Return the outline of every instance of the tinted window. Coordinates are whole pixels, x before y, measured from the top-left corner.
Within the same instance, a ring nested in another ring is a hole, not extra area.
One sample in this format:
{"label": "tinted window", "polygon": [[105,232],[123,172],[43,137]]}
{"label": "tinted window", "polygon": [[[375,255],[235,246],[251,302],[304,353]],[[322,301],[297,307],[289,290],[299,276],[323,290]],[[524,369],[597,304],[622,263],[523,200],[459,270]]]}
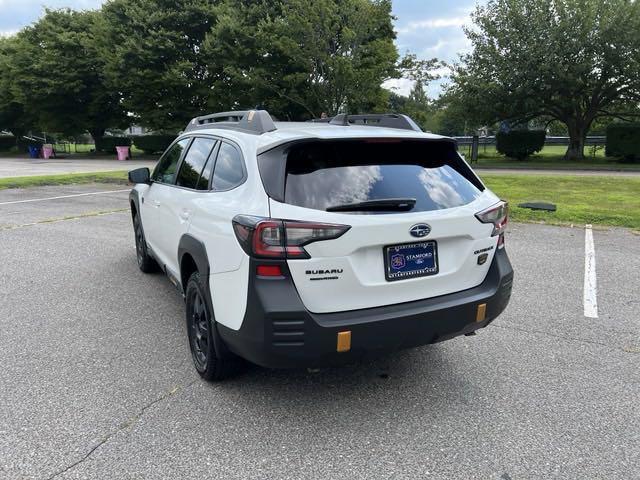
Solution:
{"label": "tinted window", "polygon": [[176,185],[196,189],[200,175],[211,153],[216,141],[210,138],[195,138],[183,160],[177,178]]}
{"label": "tinted window", "polygon": [[217,190],[227,190],[235,187],[242,183],[244,176],[242,160],[240,153],[234,146],[223,142],[220,147],[215,166],[213,178],[213,188]]}
{"label": "tinted window", "polygon": [[431,145],[424,143],[333,142],[328,144],[311,144],[292,149],[288,157],[286,167],[285,202],[296,205],[325,211],[328,207],[374,200],[400,198],[416,198],[416,203],[411,212],[439,210],[464,205],[476,199],[481,194],[481,185],[475,185],[469,172],[465,172],[454,160],[455,149],[451,144],[446,148],[441,145]]}
{"label": "tinted window", "polygon": [[203,170],[199,180],[198,179],[198,183],[197,190],[209,190],[209,184],[211,176],[215,162],[216,156],[216,148],[214,147],[213,151],[210,156]]}
{"label": "tinted window", "polygon": [[152,177],[153,180],[162,183],[173,184],[175,181],[176,173],[178,162],[184,150],[187,146],[189,142],[189,138],[185,138],[173,145],[162,157],[154,170]]}

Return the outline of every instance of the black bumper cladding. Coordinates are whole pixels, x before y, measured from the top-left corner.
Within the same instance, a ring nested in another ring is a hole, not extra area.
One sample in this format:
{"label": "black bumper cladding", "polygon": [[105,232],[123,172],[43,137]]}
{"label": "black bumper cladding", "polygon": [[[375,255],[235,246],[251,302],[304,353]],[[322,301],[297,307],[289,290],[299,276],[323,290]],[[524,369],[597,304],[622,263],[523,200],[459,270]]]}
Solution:
{"label": "black bumper cladding", "polygon": [[[293,284],[285,262],[277,262],[286,273],[284,280],[255,277],[256,261],[252,260],[250,275],[247,310],[241,329],[236,331],[218,324],[219,333],[229,349],[252,362],[267,367],[281,368],[294,367],[316,367],[348,363],[366,357],[374,357],[389,352],[443,341],[485,327],[506,308],[511,294],[513,271],[505,250],[498,250],[484,282],[478,286],[461,292],[423,300],[388,306],[330,314],[315,314],[306,310]],[[337,333],[351,330],[351,349],[347,352],[337,353]],[[478,306],[486,303],[486,312],[483,320],[477,322]]]}

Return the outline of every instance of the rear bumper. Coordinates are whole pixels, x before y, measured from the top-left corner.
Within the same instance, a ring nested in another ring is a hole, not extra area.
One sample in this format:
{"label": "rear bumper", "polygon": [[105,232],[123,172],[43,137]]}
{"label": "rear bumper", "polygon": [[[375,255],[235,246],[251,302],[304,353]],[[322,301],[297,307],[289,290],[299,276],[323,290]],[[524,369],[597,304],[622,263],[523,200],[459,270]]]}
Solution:
{"label": "rear bumper", "polygon": [[[255,265],[252,261],[246,314],[241,328],[236,331],[218,324],[220,335],[230,350],[256,364],[276,368],[299,367],[317,367],[348,363],[367,357],[374,357],[392,351],[443,341],[485,327],[506,308],[511,294],[513,271],[505,250],[498,250],[484,282],[478,286],[468,290],[438,297],[395,305],[331,314],[314,314],[305,309],[288,273],[284,279],[259,278],[255,276]],[[351,350],[343,353],[337,353],[337,333],[351,330]],[[483,320],[477,321],[478,306],[486,303],[486,313]]]}

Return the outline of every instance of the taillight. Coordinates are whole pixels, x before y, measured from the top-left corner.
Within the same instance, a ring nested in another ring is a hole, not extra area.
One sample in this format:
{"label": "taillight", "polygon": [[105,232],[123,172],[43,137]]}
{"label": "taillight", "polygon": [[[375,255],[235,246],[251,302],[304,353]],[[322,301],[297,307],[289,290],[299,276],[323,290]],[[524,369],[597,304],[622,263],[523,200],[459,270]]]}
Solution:
{"label": "taillight", "polygon": [[310,257],[304,246],[314,242],[338,238],[351,228],[351,226],[322,223],[285,220],[240,215],[233,218],[233,226],[237,239],[244,250],[248,255],[261,258],[294,259],[304,259]]}
{"label": "taillight", "polygon": [[264,277],[282,277],[283,273],[280,265],[258,265],[256,269],[256,275]]}
{"label": "taillight", "polygon": [[492,236],[503,235],[506,229],[508,218],[508,203],[503,201],[482,211],[476,214],[476,218],[483,223],[490,223],[494,225]]}

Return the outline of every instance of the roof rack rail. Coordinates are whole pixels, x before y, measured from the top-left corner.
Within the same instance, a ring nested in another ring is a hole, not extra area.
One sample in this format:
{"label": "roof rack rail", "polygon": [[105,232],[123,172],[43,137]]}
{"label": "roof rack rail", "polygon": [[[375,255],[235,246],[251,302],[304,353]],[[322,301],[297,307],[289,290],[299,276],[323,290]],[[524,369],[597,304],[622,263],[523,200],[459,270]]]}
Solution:
{"label": "roof rack rail", "polygon": [[422,129],[407,115],[388,113],[390,114],[365,114],[355,115],[339,114],[334,117],[329,123],[333,125],[337,125],[348,126],[352,124],[379,127],[417,131],[422,133]]}
{"label": "roof rack rail", "polygon": [[264,110],[249,110],[245,111],[234,111],[222,112],[196,117],[190,121],[184,132],[201,129],[212,128],[218,128],[236,130],[259,135],[268,132],[276,130],[275,124],[272,118],[268,112]]}

